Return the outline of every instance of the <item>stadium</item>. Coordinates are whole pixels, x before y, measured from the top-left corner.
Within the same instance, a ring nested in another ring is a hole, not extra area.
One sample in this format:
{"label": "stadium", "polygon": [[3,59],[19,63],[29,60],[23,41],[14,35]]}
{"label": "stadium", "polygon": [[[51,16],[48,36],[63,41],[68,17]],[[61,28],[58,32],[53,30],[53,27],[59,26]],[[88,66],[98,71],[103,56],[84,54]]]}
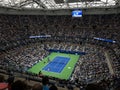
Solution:
{"label": "stadium", "polygon": [[120,90],[120,0],[0,0],[0,90]]}

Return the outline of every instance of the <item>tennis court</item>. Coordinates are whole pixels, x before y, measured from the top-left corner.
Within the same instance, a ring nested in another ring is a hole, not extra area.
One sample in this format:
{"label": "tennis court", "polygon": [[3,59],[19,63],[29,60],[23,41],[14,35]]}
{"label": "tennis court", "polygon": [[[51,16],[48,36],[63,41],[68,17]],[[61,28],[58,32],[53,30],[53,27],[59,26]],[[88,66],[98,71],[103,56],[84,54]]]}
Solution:
{"label": "tennis court", "polygon": [[70,59],[71,58],[58,56],[56,57],[41,70],[44,70],[50,72],[61,73],[61,72],[64,68],[66,64],[67,64]]}
{"label": "tennis court", "polygon": [[29,69],[28,72],[33,72],[31,73],[39,74],[40,70],[42,74],[48,76],[50,76],[62,79],[67,79],[65,80],[69,79],[74,69],[75,65],[79,58],[79,55],[70,54],[60,53],[55,53],[53,52],[50,54],[41,61],[36,64]]}

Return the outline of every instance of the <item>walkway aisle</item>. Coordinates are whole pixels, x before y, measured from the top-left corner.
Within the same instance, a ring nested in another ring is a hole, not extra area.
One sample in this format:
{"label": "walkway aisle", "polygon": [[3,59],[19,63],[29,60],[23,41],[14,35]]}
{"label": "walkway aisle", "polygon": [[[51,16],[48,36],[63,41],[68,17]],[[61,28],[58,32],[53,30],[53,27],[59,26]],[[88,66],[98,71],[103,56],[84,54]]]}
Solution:
{"label": "walkway aisle", "polygon": [[112,74],[110,75],[114,75],[114,70],[113,70],[110,58],[109,54],[106,52],[105,51],[105,55],[107,62],[109,70],[109,72]]}

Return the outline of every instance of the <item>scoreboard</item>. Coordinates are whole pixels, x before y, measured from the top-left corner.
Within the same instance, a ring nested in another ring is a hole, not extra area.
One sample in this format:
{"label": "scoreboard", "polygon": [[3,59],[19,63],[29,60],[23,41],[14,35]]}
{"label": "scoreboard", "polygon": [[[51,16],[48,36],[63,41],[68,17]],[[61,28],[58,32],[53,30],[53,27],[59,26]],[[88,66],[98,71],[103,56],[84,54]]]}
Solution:
{"label": "scoreboard", "polygon": [[82,10],[75,10],[73,11],[72,12],[72,17],[82,17]]}

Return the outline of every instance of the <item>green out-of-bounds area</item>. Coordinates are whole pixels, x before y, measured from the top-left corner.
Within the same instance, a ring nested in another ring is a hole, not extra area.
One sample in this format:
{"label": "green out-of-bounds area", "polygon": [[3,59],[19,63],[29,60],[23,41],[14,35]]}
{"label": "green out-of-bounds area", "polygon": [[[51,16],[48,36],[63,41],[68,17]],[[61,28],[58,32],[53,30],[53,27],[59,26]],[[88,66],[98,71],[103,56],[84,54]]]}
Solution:
{"label": "green out-of-bounds area", "polygon": [[[50,54],[42,60],[36,64],[34,65],[29,69],[28,68],[28,72],[33,72],[31,73],[39,74],[40,70],[42,74],[48,76],[55,77],[56,78],[68,80],[70,77],[75,67],[75,63],[76,64],[78,60],[80,55],[69,54],[61,53],[57,53],[53,52]],[[48,61],[48,57],[50,60],[51,61],[56,57],[58,56],[66,57],[70,58],[70,59],[66,65],[60,73],[57,73],[48,71],[42,70],[49,62]]]}

